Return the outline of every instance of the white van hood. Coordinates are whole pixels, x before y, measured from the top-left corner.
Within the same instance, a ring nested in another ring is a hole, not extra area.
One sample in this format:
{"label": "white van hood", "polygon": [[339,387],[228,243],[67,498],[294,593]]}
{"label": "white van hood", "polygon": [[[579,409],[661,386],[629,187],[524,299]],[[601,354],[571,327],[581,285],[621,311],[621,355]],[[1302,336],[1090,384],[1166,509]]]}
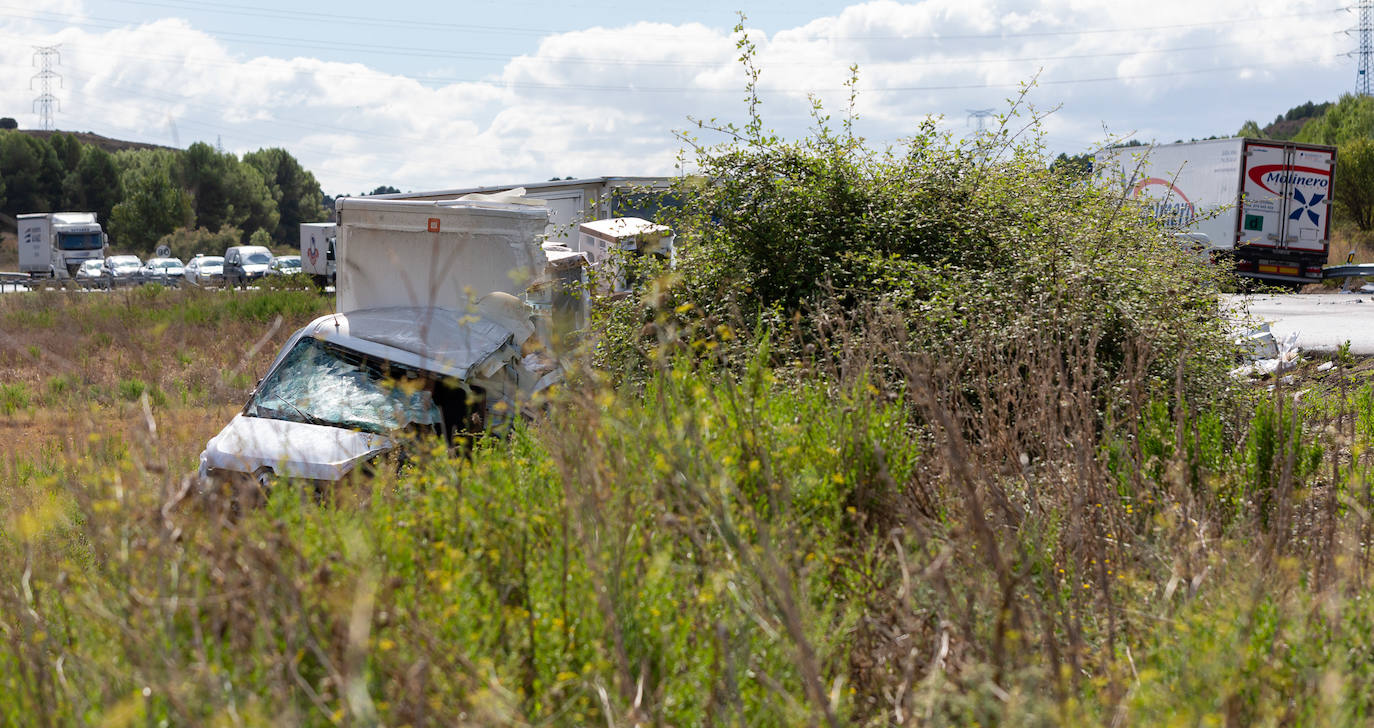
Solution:
{"label": "white van hood", "polygon": [[264,467],[281,476],[333,481],[341,479],[361,461],[392,448],[394,443],[385,436],[333,427],[248,416],[238,413],[220,433],[208,441],[201,458],[202,474],[212,469],[252,474]]}

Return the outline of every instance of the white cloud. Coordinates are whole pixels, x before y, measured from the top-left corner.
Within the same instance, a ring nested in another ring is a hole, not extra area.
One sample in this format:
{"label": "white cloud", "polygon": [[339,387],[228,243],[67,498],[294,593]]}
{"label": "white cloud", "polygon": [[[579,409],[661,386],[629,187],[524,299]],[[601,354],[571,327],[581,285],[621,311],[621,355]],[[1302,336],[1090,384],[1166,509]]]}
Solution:
{"label": "white cloud", "polygon": [[[317,174],[328,192],[359,192],[384,183],[411,190],[542,180],[552,175],[671,174],[678,144],[671,131],[690,127],[686,117],[742,120],[744,77],[729,27],[641,22],[549,35],[530,54],[515,56],[490,78],[457,80],[461,66],[400,76],[367,66],[310,58],[307,51],[291,57],[245,56],[215,37],[178,18],[112,29],[84,23],[80,0],[46,4],[32,19],[6,18],[0,30],[0,110],[33,127],[30,46],[42,42],[63,43],[60,127],[170,145],[174,126],[180,143],[221,138],[225,147],[240,153],[268,145],[285,147]],[[1336,58],[1348,42],[1334,34],[1352,21],[1322,0],[1296,0],[1281,6],[1244,0],[1157,0],[1149,4],[1088,0],[930,0],[914,3],[876,0],[769,35],[754,29],[765,121],[788,135],[805,133],[812,93],[836,116],[843,113],[849,64],[860,64],[859,132],[878,142],[908,135],[927,114],[944,114],[946,129],[965,130],[967,109],[997,107],[1037,72],[1042,83],[1028,98],[1043,107],[1063,104],[1045,126],[1052,147],[1081,152],[1108,130],[1169,139],[1232,132],[1248,117],[1263,121],[1303,101],[1333,99],[1353,78],[1353,62]],[[39,32],[55,16],[71,24],[56,33]],[[1229,18],[1230,24],[1189,25]],[[1069,84],[1065,80],[1115,79]]]}

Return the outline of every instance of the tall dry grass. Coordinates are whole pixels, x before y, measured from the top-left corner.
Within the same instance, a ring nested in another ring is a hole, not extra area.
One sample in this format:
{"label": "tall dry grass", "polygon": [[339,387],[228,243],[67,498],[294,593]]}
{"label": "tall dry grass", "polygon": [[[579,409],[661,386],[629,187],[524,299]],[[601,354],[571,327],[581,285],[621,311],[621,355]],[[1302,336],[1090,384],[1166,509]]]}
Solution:
{"label": "tall dry grass", "polygon": [[468,459],[433,450],[396,473],[344,485],[322,501],[280,482],[262,508],[241,513],[192,497],[183,467],[201,443],[175,426],[182,404],[136,399],[128,423],[73,417],[90,435],[79,450],[52,450],[4,462],[0,497],[0,723],[416,725],[726,723],[793,725],[1146,724],[1359,724],[1374,704],[1368,677],[1374,618],[1367,605],[1370,445],[1374,443],[1374,390],[1336,373],[1334,389],[1212,401],[1195,394],[1181,374],[1162,390],[1144,377],[1162,354],[1144,337],[1126,337],[1120,366],[1102,366],[1098,330],[1064,338],[1047,327],[1012,337],[974,326],[960,356],[938,358],[896,311],[874,304],[851,312],[818,311],[819,332],[797,340],[734,337],[753,358],[666,356],[643,389],[619,387],[586,370],[568,383],[543,420],[483,443]]}
{"label": "tall dry grass", "polygon": [[[1333,228],[1328,259],[1328,264],[1342,264],[1350,260],[1355,263],[1369,263],[1374,262],[1374,232],[1367,232],[1361,231],[1348,224],[1341,224]],[[1353,253],[1353,259],[1349,258]]]}

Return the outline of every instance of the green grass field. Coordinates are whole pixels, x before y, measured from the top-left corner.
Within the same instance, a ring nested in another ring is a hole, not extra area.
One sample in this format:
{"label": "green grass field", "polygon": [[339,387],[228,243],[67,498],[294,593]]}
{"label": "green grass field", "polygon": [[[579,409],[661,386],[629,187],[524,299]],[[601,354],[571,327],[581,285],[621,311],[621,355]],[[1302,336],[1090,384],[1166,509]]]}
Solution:
{"label": "green grass field", "polygon": [[[643,388],[609,387],[592,371],[573,377],[543,418],[458,458],[437,450],[394,473],[346,484],[319,500],[280,482],[263,505],[236,515],[221,499],[196,497],[186,479],[205,440],[226,422],[286,335],[330,304],[303,291],[215,292],[144,289],[103,295],[49,293],[0,297],[0,433],[0,724],[11,725],[811,725],[1362,725],[1374,704],[1374,614],[1368,595],[1374,393],[1359,366],[1308,375],[1297,408],[1291,390],[1259,395],[1244,418],[1147,402],[1099,430],[1073,411],[1074,383],[1052,376],[1004,399],[964,435],[939,423],[975,422],[921,359],[891,359],[891,371],[776,364],[764,356],[735,373],[684,360],[655,374]],[[1030,452],[1018,449],[1017,429],[1063,433]]]}

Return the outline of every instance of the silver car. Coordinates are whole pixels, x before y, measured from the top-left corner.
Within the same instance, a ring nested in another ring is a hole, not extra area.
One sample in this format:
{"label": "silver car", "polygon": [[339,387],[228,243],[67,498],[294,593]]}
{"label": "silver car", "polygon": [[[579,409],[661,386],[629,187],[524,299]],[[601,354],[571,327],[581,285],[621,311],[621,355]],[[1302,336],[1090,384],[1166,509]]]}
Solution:
{"label": "silver car", "polygon": [[302,272],[302,265],[300,256],[296,255],[288,255],[284,256],[276,256],[269,265],[267,273],[270,275],[290,275]]}
{"label": "silver car", "polygon": [[224,274],[223,270],[224,260],[222,256],[213,256],[197,255],[185,265],[183,276],[189,283],[199,286],[212,285],[222,285],[224,281]]}
{"label": "silver car", "polygon": [[143,263],[141,259],[134,255],[115,255],[105,258],[104,267],[104,274],[106,281],[106,287],[123,286],[130,286],[138,283]]}
{"label": "silver car", "polygon": [[90,259],[83,262],[78,268],[74,276],[77,283],[84,288],[108,288],[108,282],[104,274],[104,259]]}
{"label": "silver car", "polygon": [[140,273],[140,282],[145,284],[150,283],[156,283],[166,286],[180,286],[184,280],[184,265],[180,259],[171,257],[149,259],[144,265]]}

